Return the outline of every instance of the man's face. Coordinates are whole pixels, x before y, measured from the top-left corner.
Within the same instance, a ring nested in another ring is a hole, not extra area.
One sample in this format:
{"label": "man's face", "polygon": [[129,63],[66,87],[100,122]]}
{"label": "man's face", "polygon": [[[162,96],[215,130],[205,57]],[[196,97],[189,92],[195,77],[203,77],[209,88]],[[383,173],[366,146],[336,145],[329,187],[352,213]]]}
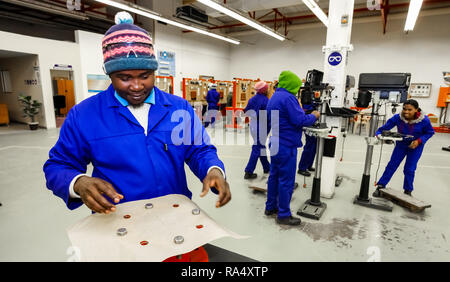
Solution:
{"label": "man's face", "polygon": [[117,92],[119,96],[125,99],[131,105],[136,106],[142,104],[147,98],[150,94],[154,86],[154,82],[155,78],[153,70],[126,70],[112,73],[110,76],[113,86]]}

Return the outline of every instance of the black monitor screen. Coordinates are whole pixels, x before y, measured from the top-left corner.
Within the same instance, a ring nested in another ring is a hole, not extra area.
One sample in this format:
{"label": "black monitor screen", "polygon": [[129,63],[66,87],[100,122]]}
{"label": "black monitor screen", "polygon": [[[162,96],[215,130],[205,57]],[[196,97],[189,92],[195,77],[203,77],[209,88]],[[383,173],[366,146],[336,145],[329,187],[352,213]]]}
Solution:
{"label": "black monitor screen", "polygon": [[56,95],[54,96],[53,97],[54,107],[58,109],[67,107],[66,106],[66,101],[65,99],[66,97],[62,95]]}

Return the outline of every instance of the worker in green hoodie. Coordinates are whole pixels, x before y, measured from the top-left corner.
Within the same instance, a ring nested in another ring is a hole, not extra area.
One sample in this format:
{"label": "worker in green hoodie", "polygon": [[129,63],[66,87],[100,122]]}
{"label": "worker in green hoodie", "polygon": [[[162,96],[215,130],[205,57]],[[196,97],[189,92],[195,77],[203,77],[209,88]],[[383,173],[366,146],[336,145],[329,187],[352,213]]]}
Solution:
{"label": "worker in green hoodie", "polygon": [[[276,222],[280,224],[289,225],[299,225],[301,221],[291,215],[290,204],[295,183],[297,159],[297,149],[302,146],[302,127],[313,125],[319,117],[320,113],[315,111],[307,115],[303,110],[296,96],[300,89],[302,82],[299,77],[290,71],[283,71],[279,77],[278,87],[267,105],[268,116],[271,117],[271,121],[272,135],[270,141],[270,153],[271,157],[266,206],[265,213],[268,216],[277,214]],[[278,121],[275,117],[278,116]]]}

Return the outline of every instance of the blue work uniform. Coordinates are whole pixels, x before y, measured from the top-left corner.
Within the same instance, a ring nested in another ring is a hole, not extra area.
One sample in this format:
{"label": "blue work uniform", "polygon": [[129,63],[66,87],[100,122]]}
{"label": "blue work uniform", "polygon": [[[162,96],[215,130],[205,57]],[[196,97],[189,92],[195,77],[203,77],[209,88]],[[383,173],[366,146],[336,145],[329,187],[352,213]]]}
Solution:
{"label": "blue work uniform", "polygon": [[[268,114],[271,119],[271,125],[272,135],[270,139],[270,153],[271,157],[266,206],[266,210],[278,210],[278,218],[286,218],[291,216],[290,203],[295,183],[297,160],[297,148],[302,146],[301,138],[302,134],[302,128],[305,126],[310,126],[314,124],[316,120],[315,116],[311,114],[306,115],[295,96],[283,88],[278,88],[269,101],[267,107]],[[276,117],[278,114],[278,121]]]}
{"label": "blue work uniform", "polygon": [[256,167],[258,159],[260,160],[263,167],[264,172],[268,172],[270,169],[270,164],[267,158],[266,153],[266,149],[265,145],[268,134],[270,130],[267,115],[264,111],[266,111],[269,99],[265,94],[257,93],[256,95],[249,99],[248,103],[244,111],[250,118],[250,132],[254,142],[252,146],[252,150],[249,161],[244,172],[253,173]]}
{"label": "blue work uniform", "polygon": [[88,163],[92,163],[93,167],[92,177],[96,177],[111,183],[116,191],[125,197],[120,203],[164,196],[170,194],[181,194],[191,198],[192,194],[187,185],[184,167],[185,162],[201,181],[206,177],[208,169],[215,165],[224,170],[224,164],[219,160],[215,147],[209,144],[209,138],[194,111],[187,101],[177,96],[168,94],[154,87],[155,103],[151,105],[149,112],[147,136],[144,129],[126,106],[122,105],[114,95],[115,91],[111,84],[108,89],[83,101],[71,109],[61,129],[59,138],[56,144],[49,152],[49,160],[43,165],[48,188],[57,196],[64,200],[69,209],[75,209],[83,204],[82,200],[69,197],[69,185],[75,176],[86,173]]}
{"label": "blue work uniform", "polygon": [[214,125],[217,113],[219,109],[219,108],[218,104],[220,100],[220,95],[217,91],[216,89],[210,89],[207,94],[206,99],[208,106],[208,110],[206,118],[205,127],[206,127],[211,123],[212,127]]}
{"label": "blue work uniform", "polygon": [[[317,139],[316,137],[305,134],[305,143],[300,161],[299,160],[298,170],[301,171],[305,171],[310,168],[312,167],[315,158],[317,145]],[[308,104],[310,105],[303,105],[303,110],[306,111],[310,111],[315,110],[317,109],[317,105],[313,104]]]}
{"label": "blue work uniform", "polygon": [[[418,161],[420,158],[423,151],[424,145],[434,134],[434,130],[428,117],[420,112],[419,117],[412,121],[408,121],[399,114],[395,115],[387,121],[385,125],[381,127],[377,130],[376,135],[381,134],[384,130],[389,130],[396,126],[399,133],[414,136],[410,139],[405,139],[401,141],[397,141],[390,160],[381,178],[376,184],[386,186],[402,161],[406,156],[406,160],[403,172],[404,172],[404,180],[403,189],[406,191],[413,191],[413,183]],[[414,149],[407,148],[413,140],[419,140],[419,145]]]}

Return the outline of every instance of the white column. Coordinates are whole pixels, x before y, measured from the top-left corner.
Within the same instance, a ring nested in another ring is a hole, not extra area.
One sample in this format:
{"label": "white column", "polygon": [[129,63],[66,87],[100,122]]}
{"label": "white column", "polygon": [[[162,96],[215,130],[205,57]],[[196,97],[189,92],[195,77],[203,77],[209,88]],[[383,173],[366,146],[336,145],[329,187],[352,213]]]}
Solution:
{"label": "white column", "polygon": [[[328,83],[335,88],[332,94],[331,107],[343,107],[344,103],[346,80],[346,71],[348,54],[353,48],[350,42],[353,16],[354,0],[330,0],[329,3],[328,17],[329,21],[328,26],[326,44],[323,48],[324,55],[324,83]],[[329,134],[337,137],[335,157],[333,158],[323,156],[322,166],[321,185],[321,196],[327,198],[332,198],[334,195],[337,163],[340,157],[342,142],[341,125],[342,119],[338,117],[327,117],[326,121],[329,128],[333,126],[337,127]]]}

